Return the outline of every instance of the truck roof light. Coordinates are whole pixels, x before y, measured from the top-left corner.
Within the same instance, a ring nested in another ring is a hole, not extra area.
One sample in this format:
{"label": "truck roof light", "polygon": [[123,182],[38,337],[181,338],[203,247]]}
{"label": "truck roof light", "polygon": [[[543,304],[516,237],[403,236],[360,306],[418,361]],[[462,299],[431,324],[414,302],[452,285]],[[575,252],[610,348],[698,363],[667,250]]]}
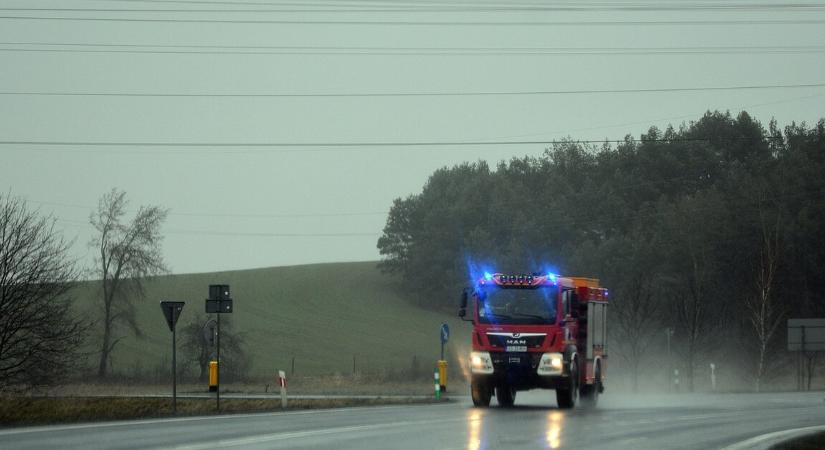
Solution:
{"label": "truck roof light", "polygon": [[484,272],[484,277],[487,281],[491,281],[493,277],[489,272]]}
{"label": "truck roof light", "polygon": [[553,283],[556,283],[557,279],[557,275],[553,273],[548,273],[547,275],[547,279]]}

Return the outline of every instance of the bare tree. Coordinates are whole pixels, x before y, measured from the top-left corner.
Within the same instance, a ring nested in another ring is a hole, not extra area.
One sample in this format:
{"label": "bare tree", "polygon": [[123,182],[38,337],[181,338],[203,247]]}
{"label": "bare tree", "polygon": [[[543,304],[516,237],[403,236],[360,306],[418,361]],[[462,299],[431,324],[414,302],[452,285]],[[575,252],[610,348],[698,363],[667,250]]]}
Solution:
{"label": "bare tree", "polygon": [[632,388],[635,393],[638,389],[639,371],[642,361],[650,346],[654,341],[652,337],[655,320],[658,310],[658,299],[654,295],[654,275],[637,272],[625,280],[612,310],[619,340],[624,351],[621,354],[630,366],[632,379]]}
{"label": "bare tree", "polygon": [[[189,323],[182,329],[183,343],[183,348],[188,356],[188,361],[198,366],[198,381],[205,383],[208,379],[208,364],[216,358],[215,336],[210,336],[210,321],[210,317],[206,315]],[[243,379],[248,372],[251,361],[245,349],[246,343],[243,333],[235,332],[231,317],[222,318],[221,331],[221,376],[224,381]]]}
{"label": "bare tree", "polygon": [[77,359],[78,348],[87,330],[71,311],[71,300],[68,293],[77,276],[74,262],[69,256],[69,245],[54,229],[54,218],[40,217],[36,212],[30,211],[22,200],[0,195],[0,391],[46,384],[61,376]]}
{"label": "bare tree", "polygon": [[755,388],[758,393],[767,370],[766,359],[769,347],[784,316],[783,312],[777,307],[775,298],[772,291],[774,280],[778,269],[780,252],[782,247],[782,214],[776,211],[775,218],[768,218],[769,214],[760,202],[759,209],[760,241],[759,254],[754,264],[754,293],[745,298],[749,321],[757,340],[757,350],[758,354],[755,378]]}
{"label": "bare tree", "polygon": [[159,229],[167,216],[168,210],[155,206],[141,206],[131,222],[123,223],[127,205],[126,192],[113,189],[100,199],[97,210],[90,215],[90,222],[99,233],[89,244],[98,251],[95,273],[100,279],[102,294],[102,305],[103,309],[101,346],[98,373],[98,377],[106,377],[112,352],[124,336],[117,332],[117,325],[126,325],[139,337],[140,331],[135,320],[134,299],[144,297],[144,278],[167,272],[161,251],[162,236]]}
{"label": "bare tree", "polygon": [[641,223],[631,231],[631,238],[619,237],[608,239],[599,252],[586,249],[583,251],[596,261],[590,263],[592,267],[599,267],[613,290],[611,297],[611,332],[619,350],[615,353],[627,363],[631,373],[633,392],[638,390],[640,368],[649,349],[654,342],[653,336],[658,328],[658,317],[661,299],[656,288],[658,284],[660,259],[656,254],[656,249],[660,246],[656,235],[645,230]]}
{"label": "bare tree", "polygon": [[707,290],[706,281],[708,277],[704,252],[698,251],[691,251],[692,270],[681,277],[682,283],[678,284],[673,295],[675,300],[673,304],[675,316],[678,326],[683,332],[686,348],[684,348],[686,376],[688,383],[688,390],[693,393],[694,387],[694,372],[698,352],[707,338],[706,334],[709,330],[708,326],[710,313],[707,306]]}
{"label": "bare tree", "polygon": [[[713,196],[702,198],[690,198],[674,206],[673,214],[666,218],[666,228],[670,242],[670,252],[667,258],[670,265],[670,273],[666,278],[671,286],[671,320],[675,323],[680,339],[685,345],[680,352],[684,355],[685,374],[690,392],[694,390],[694,373],[698,357],[708,349],[706,343],[712,339],[712,334],[720,332],[717,327],[723,314],[723,302],[716,301],[715,276],[719,274],[718,264],[712,243],[718,241],[717,231],[710,218],[718,217],[722,208],[718,198]],[[697,213],[699,204],[708,205],[701,210],[701,214]]]}

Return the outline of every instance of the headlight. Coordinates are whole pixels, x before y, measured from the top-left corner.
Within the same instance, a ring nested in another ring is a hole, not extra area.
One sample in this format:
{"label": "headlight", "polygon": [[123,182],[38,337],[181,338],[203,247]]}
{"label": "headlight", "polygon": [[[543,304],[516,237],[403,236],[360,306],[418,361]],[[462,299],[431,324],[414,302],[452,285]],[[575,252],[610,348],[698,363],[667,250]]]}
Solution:
{"label": "headlight", "polygon": [[540,375],[561,375],[563,368],[563,355],[559,353],[544,353],[541,358],[538,366],[537,373]]}
{"label": "headlight", "polygon": [[494,370],[493,367],[492,360],[488,352],[472,352],[470,357],[471,365],[471,372],[475,374],[492,374]]}

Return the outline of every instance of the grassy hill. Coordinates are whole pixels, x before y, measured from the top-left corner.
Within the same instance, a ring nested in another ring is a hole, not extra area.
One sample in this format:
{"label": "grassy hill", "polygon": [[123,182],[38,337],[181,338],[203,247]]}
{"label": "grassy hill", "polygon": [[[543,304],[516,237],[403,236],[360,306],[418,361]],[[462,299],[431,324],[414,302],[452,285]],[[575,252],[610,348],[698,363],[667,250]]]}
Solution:
{"label": "grassy hill", "polygon": [[[138,375],[167,374],[171,358],[171,336],[159,306],[161,300],[186,301],[177,330],[192,322],[204,323],[207,318],[203,308],[209,284],[230,284],[234,301],[233,328],[244,335],[247,352],[252,359],[251,378],[271,377],[276,369],[289,370],[294,356],[296,375],[347,374],[352,372],[354,355],[358,372],[408,368],[415,354],[423,367],[429,369],[438,357],[440,325],[448,322],[452,331],[450,351],[457,352],[455,346],[468,347],[470,327],[453,316],[426,310],[410,304],[392,278],[377,271],[375,262],[356,262],[280,267],[211,273],[175,275],[159,277],[147,284],[147,297],[137,304],[137,321],[145,336],[139,339],[121,327],[121,334],[126,336],[113,354],[113,369],[116,374]],[[78,305],[85,310],[95,312],[97,285],[91,282],[78,289]],[[188,356],[183,352],[180,333],[178,339],[178,360],[180,365]],[[89,365],[96,364],[92,354]]]}

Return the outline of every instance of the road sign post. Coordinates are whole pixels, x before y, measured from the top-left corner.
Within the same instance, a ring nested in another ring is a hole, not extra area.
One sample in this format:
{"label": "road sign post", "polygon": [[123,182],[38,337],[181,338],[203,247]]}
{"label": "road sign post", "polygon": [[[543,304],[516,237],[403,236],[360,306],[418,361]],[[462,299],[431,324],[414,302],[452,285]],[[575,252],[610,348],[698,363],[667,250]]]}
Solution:
{"label": "road sign post", "polygon": [[811,318],[809,319],[788,319],[787,325],[788,331],[788,350],[798,352],[797,363],[797,388],[800,390],[810,390],[811,380],[813,373],[813,362],[818,352],[825,350],[825,319],[821,318]]}
{"label": "road sign post", "polygon": [[220,319],[222,314],[233,313],[233,300],[230,296],[230,285],[209,285],[209,296],[206,300],[205,305],[206,313],[210,314],[213,313],[217,314],[216,352],[217,371],[216,404],[217,410],[220,411],[220,338],[221,334],[220,329]]}
{"label": "road sign post", "polygon": [[438,376],[437,380],[439,380],[439,393],[446,392],[447,384],[447,362],[445,359],[445,355],[444,348],[449,339],[449,333],[450,335],[448,324],[443,323],[440,331],[441,351],[441,358],[438,362]]}
{"label": "road sign post", "polygon": [[161,301],[160,304],[163,313],[172,334],[172,368],[173,390],[173,413],[176,414],[176,323],[179,318],[185,303],[183,302],[165,301]]}

